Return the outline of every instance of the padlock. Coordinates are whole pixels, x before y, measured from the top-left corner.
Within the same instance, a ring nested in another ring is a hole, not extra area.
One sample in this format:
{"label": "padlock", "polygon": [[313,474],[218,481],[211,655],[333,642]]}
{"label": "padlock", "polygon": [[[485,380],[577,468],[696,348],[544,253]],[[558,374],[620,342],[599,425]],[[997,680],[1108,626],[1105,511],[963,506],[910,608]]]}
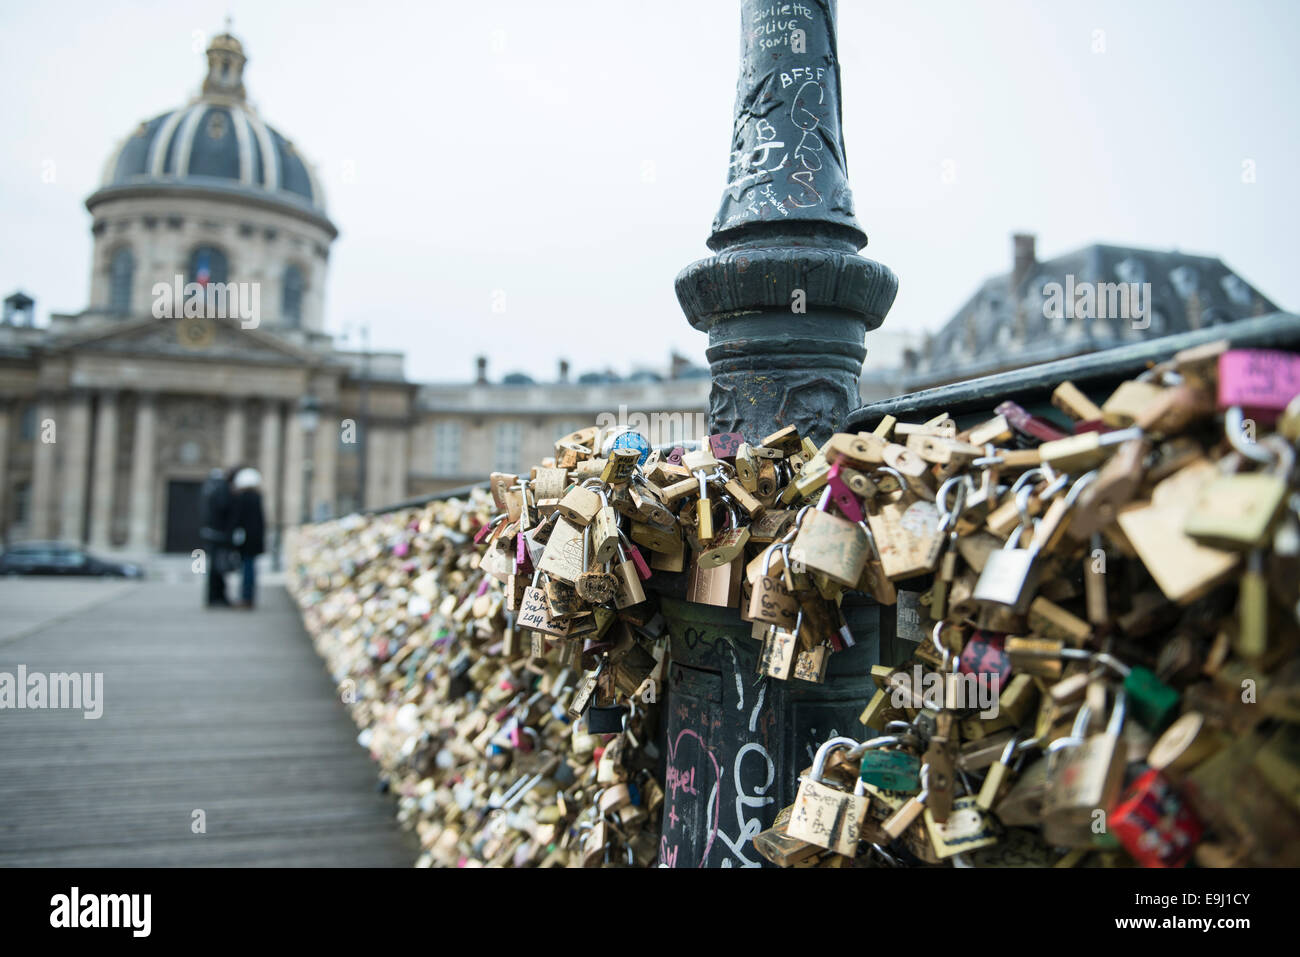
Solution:
{"label": "padlock", "polygon": [[870,551],[870,545],[861,527],[857,524],[819,510],[813,510],[804,515],[790,549],[790,558],[842,585],[855,586],[861,576]]}
{"label": "padlock", "polygon": [[[645,452],[641,447],[632,445],[636,440],[628,438],[624,446],[611,448],[608,453],[608,457],[600,478],[605,485],[620,485],[630,482]],[[633,432],[625,432],[615,438],[615,443],[627,436],[634,436],[644,444],[644,449],[648,451],[648,445],[642,437]]]}
{"label": "padlock", "polygon": [[[607,571],[592,569],[590,561],[590,542],[592,526],[588,525],[583,531],[582,540],[583,570],[577,577],[575,588],[580,598],[592,604],[602,604],[613,602],[617,594],[618,584],[616,577]],[[617,544],[617,533],[613,539]]]}
{"label": "padlock", "polygon": [[575,617],[586,610],[585,604],[579,596],[572,585],[558,579],[548,579],[544,588],[547,605],[550,616],[553,621],[561,621]]}
{"label": "padlock", "polygon": [[1110,815],[1109,825],[1118,840],[1141,867],[1181,867],[1189,861],[1203,833],[1203,824],[1175,787],[1158,770],[1151,768],[1138,777]]}
{"label": "padlock", "polygon": [[787,831],[790,837],[810,843],[849,857],[856,856],[860,829],[867,810],[868,800],[858,785],[853,794],[834,789],[822,781],[828,753],[835,748],[854,748],[857,742],[849,738],[835,736],[821,745],[816,754],[811,773],[801,778]]}
{"label": "padlock", "polygon": [[644,602],[646,598],[641,582],[640,568],[625,550],[621,535],[616,540],[616,550],[618,561],[615,570],[617,585],[615,600],[615,607],[621,609]]}
{"label": "padlock", "polygon": [[1266,426],[1271,426],[1300,391],[1300,356],[1279,350],[1234,349],[1223,352],[1218,358],[1218,406],[1224,410],[1234,407],[1241,408],[1246,415]]}
{"label": "padlock", "polygon": [[[550,578],[574,584],[585,569],[583,549],[584,529],[574,525],[566,519],[562,518],[557,520],[543,550],[542,556],[535,566]],[[600,499],[592,493],[598,508]]]}
{"label": "padlock", "polygon": [[1201,457],[1158,482],[1152,492],[1150,502],[1133,504],[1119,511],[1117,518],[1120,529],[1166,597],[1171,601],[1185,604],[1195,599],[1232,574],[1240,563],[1240,553],[1202,546],[1182,532],[1187,512],[1196,500],[1203,485],[1217,476],[1217,469],[1208,461]]}
{"label": "padlock", "polygon": [[788,832],[789,824],[795,805],[790,805],[779,812],[771,827],[754,836],[753,843],[756,850],[768,861],[782,867],[798,866],[803,863],[813,860],[823,853],[824,849],[817,844],[791,837]]}
{"label": "padlock", "polygon": [[799,637],[803,618],[802,608],[797,615],[795,628],[790,632],[773,625],[768,625],[763,637],[757,663],[757,672],[781,680],[790,679],[800,647]]}
{"label": "padlock", "polygon": [[761,573],[754,582],[748,612],[752,620],[768,623],[789,630],[794,629],[799,611],[799,602],[786,588],[781,576],[771,574],[772,557],[780,551],[785,551],[787,562],[789,545],[775,545],[764,551]]}
{"label": "padlock", "polygon": [[881,481],[882,494],[872,504],[880,507],[867,513],[866,520],[875,544],[885,576],[894,582],[933,571],[939,558],[939,550],[946,536],[939,529],[941,519],[938,508],[933,501],[915,497],[903,476],[894,469],[878,468],[872,475],[884,475],[895,478],[901,489],[890,498]]}
{"label": "padlock", "polygon": [[539,568],[534,574],[533,583],[525,589],[516,620],[517,627],[530,630],[557,637],[567,637],[571,631],[571,621],[557,621],[552,619],[546,593],[537,585],[541,572]]}
{"label": "padlock", "polygon": [[797,653],[792,675],[793,678],[823,685],[826,677],[831,649],[826,643],[820,643],[811,649],[800,649]]}
{"label": "padlock", "polygon": [[588,732],[593,735],[608,734],[616,734],[624,730],[628,712],[626,707],[617,703],[613,696],[612,680],[605,669],[607,663],[603,658],[598,674],[595,693],[586,714]]}
{"label": "padlock", "polygon": [[1020,547],[1020,540],[1025,529],[1023,525],[1014,530],[1002,550],[990,554],[973,592],[974,600],[983,605],[992,605],[1009,609],[1018,615],[1025,612],[1033,598],[1041,568],[1037,567],[1038,550],[1032,542],[1028,549]]}
{"label": "padlock", "polygon": [[595,489],[601,501],[601,506],[585,531],[589,536],[592,561],[596,564],[604,564],[611,561],[615,555],[618,541],[619,527],[617,514],[610,504],[603,488],[596,487]]}
{"label": "padlock", "polygon": [[1092,710],[1086,705],[1081,707],[1069,737],[1049,743],[1049,785],[1043,808],[1044,837],[1051,844],[1070,847],[1092,846],[1097,812],[1109,813],[1118,794],[1127,760],[1127,745],[1121,735],[1125,713],[1125,693],[1122,687],[1117,691],[1105,732],[1088,735],[1087,729]]}
{"label": "padlock", "polygon": [[741,524],[736,507],[730,501],[723,499],[728,515],[728,525],[719,533],[715,535],[710,543],[700,551],[697,560],[699,564],[707,568],[715,567],[730,563],[742,554],[750,536],[749,526]]}
{"label": "padlock", "polygon": [[1216,477],[1204,484],[1183,523],[1183,533],[1199,543],[1215,548],[1244,549],[1259,548],[1269,541],[1275,521],[1281,513],[1288,494],[1287,478],[1294,467],[1295,452],[1286,441],[1270,444],[1260,441],[1254,448],[1269,462],[1269,470]]}
{"label": "padlock", "polygon": [[708,567],[702,565],[697,561],[692,560],[686,590],[686,601],[729,608],[737,607],[739,603],[744,566],[743,556],[738,555],[732,562],[718,566]]}
{"label": "padlock", "polygon": [[557,504],[557,512],[574,527],[583,528],[596,517],[602,504],[600,496],[594,490],[579,485],[570,488]]}
{"label": "padlock", "polygon": [[868,740],[858,747],[863,751],[858,775],[864,783],[889,791],[913,792],[919,790],[921,762],[919,757],[902,748],[893,746],[904,744],[904,737],[899,735],[886,735]]}
{"label": "padlock", "polygon": [[956,855],[979,850],[997,844],[1002,834],[996,822],[977,802],[975,796],[968,795],[954,798],[952,809],[946,821],[939,823],[931,809],[927,808],[924,817],[928,835],[936,857],[940,860],[946,860]]}

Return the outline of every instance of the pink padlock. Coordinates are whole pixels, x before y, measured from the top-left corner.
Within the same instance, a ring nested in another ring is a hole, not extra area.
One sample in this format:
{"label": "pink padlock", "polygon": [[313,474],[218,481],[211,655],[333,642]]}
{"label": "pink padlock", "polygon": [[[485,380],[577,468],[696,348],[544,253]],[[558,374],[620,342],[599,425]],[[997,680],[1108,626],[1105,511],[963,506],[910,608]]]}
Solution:
{"label": "pink padlock", "polygon": [[840,476],[842,463],[837,461],[830,469],[828,475],[828,485],[832,499],[844,517],[851,522],[858,523],[862,522],[864,518],[860,502]]}
{"label": "pink padlock", "polygon": [[652,576],[652,572],[637,546],[619,529],[619,536],[626,552],[633,562],[639,576],[643,580],[647,580]]}
{"label": "pink padlock", "polygon": [[1300,355],[1278,350],[1239,349],[1227,351],[1218,357],[1218,404],[1221,411],[1236,406],[1242,408],[1244,413],[1266,425],[1271,425],[1294,397],[1300,393]]}

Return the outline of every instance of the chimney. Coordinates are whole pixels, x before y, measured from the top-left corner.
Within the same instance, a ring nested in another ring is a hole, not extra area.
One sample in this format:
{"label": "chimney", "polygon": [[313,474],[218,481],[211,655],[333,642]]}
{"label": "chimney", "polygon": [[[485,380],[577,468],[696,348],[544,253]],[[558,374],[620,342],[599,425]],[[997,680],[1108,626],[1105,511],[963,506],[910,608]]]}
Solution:
{"label": "chimney", "polygon": [[1010,280],[1010,292],[1014,296],[1036,263],[1035,243],[1036,239],[1035,234],[1021,233],[1013,234],[1013,268]]}
{"label": "chimney", "polygon": [[560,358],[558,366],[558,381],[561,383],[566,383],[569,381],[570,367],[568,360]]}
{"label": "chimney", "polygon": [[487,384],[487,356],[480,356],[476,358],[476,367],[477,371],[476,380],[476,384],[483,385]]}
{"label": "chimney", "polygon": [[674,380],[678,379],[683,371],[690,365],[690,361],[673,350],[670,355],[670,360],[669,377]]}

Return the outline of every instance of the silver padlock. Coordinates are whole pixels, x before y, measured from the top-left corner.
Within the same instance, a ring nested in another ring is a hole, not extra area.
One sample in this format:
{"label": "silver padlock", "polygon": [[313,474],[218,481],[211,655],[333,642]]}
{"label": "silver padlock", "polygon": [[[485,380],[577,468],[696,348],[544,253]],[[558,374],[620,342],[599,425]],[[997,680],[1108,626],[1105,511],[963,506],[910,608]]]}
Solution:
{"label": "silver padlock", "polygon": [[1002,550],[990,553],[972,594],[973,599],[978,603],[1009,608],[1018,614],[1024,614],[1034,596],[1041,570],[1036,563],[1039,553],[1038,547],[1031,542],[1030,548],[1020,548],[1019,543],[1027,525],[1021,524],[1011,534]]}

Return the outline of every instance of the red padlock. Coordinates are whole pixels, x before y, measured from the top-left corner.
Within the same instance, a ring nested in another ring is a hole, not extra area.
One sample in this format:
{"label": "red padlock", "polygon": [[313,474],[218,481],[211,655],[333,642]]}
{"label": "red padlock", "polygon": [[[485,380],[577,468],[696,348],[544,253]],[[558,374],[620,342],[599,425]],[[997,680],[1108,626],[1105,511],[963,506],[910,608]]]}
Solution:
{"label": "red padlock", "polygon": [[1110,828],[1121,844],[1140,866],[1154,868],[1181,867],[1187,863],[1203,833],[1202,823],[1176,788],[1157,769],[1150,769],[1137,778],[1110,815]]}
{"label": "red padlock", "polygon": [[1005,649],[1006,634],[976,631],[965,644],[960,657],[960,672],[976,675],[981,690],[992,680],[992,676],[996,675],[998,683],[996,689],[992,689],[995,695],[1005,688],[1012,675],[1011,659]]}

